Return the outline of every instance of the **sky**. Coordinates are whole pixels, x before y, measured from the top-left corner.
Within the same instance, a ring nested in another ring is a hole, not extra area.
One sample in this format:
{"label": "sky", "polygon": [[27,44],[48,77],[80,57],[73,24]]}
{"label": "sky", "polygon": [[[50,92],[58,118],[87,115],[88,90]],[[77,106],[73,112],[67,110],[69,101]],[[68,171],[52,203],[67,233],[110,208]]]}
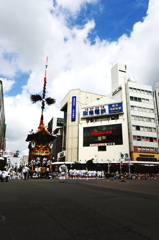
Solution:
{"label": "sky", "polygon": [[56,99],[56,103],[45,110],[44,117],[44,122],[46,126],[52,117],[63,117],[63,113],[60,110],[60,103],[69,91],[73,89],[105,95],[111,93],[111,68],[118,62],[126,64],[129,77],[140,83],[151,85],[154,89],[155,84],[159,79],[159,33],[158,29],[159,23],[159,0],[54,0],[29,0],[25,1],[17,0],[0,0],[0,78],[3,84],[5,111],[5,115],[7,127],[6,136],[7,140],[6,151],[14,152],[19,149],[21,155],[28,155],[28,144],[25,140],[28,134],[31,129],[37,130],[39,124],[41,112],[41,106],[38,104],[32,104],[30,100],[30,94],[41,94],[43,86],[45,63],[46,58],[48,55],[47,84],[47,91],[46,96],[51,97]]}

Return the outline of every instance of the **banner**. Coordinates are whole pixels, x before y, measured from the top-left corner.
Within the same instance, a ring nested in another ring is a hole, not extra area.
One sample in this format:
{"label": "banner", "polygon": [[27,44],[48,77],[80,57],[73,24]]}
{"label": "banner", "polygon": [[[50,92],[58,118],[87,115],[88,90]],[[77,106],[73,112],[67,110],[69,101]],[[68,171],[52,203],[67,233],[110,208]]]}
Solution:
{"label": "banner", "polygon": [[72,99],[72,103],[71,116],[71,121],[76,121],[76,96],[73,96]]}

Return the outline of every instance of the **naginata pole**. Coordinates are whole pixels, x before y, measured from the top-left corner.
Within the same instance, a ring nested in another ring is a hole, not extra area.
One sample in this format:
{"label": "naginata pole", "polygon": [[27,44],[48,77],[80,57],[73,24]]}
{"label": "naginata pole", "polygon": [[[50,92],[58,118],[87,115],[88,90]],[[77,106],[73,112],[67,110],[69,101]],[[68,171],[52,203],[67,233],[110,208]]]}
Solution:
{"label": "naginata pole", "polygon": [[44,83],[43,87],[42,102],[41,109],[42,109],[40,122],[39,127],[39,129],[42,129],[44,126],[44,121],[43,114],[45,106],[45,101],[46,87],[46,83],[47,83],[46,79],[46,75],[48,64],[48,56],[46,59],[45,71],[44,76]]}

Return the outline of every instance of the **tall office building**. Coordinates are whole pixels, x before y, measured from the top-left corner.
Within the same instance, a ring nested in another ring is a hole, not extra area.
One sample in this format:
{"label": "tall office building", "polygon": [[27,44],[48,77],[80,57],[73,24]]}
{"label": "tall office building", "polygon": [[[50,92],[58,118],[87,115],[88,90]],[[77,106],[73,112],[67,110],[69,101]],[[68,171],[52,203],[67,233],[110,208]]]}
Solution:
{"label": "tall office building", "polygon": [[158,81],[155,85],[155,91],[153,92],[154,100],[155,109],[155,113],[156,119],[155,117],[156,121],[157,130],[158,142],[158,152],[159,150],[159,83]]}
{"label": "tall office building", "polygon": [[129,132],[129,140],[131,156],[132,160],[143,161],[157,161],[158,155],[158,148],[157,131],[157,127],[155,119],[155,111],[153,99],[153,94],[152,87],[147,85],[140,84],[129,81],[126,83],[127,101],[128,116]]}
{"label": "tall office building", "polygon": [[5,118],[4,106],[3,91],[3,84],[1,80],[0,81],[0,150],[1,154],[4,152],[5,148],[5,133],[6,129]]}
{"label": "tall office building", "polygon": [[[123,75],[123,83],[125,85],[121,87],[122,80],[120,77],[120,81],[116,82],[116,89],[112,89],[112,96],[115,98],[120,98],[120,96],[124,94],[123,87],[125,88],[126,100],[127,111],[128,129],[129,140],[130,154],[131,160],[155,162],[159,159],[158,152],[157,128],[155,112],[155,107],[153,99],[153,94],[152,87],[148,85],[140,84],[131,80],[127,77]],[[113,81],[113,75],[118,75],[120,72],[120,68],[124,69],[124,63],[123,67],[117,63],[112,69],[112,83]]]}
{"label": "tall office building", "polygon": [[159,161],[157,134],[157,125],[155,119],[155,109],[153,99],[153,94],[152,87],[147,85],[137,83],[128,79],[126,64],[116,63],[111,70],[111,75],[112,91],[109,97],[105,97],[100,100],[82,107],[81,112],[81,116],[79,142],[79,161],[85,161],[92,158],[96,159],[99,162],[105,162],[108,160],[119,162],[118,161],[129,159],[141,162],[155,162]]}
{"label": "tall office building", "polygon": [[[61,103],[61,109],[64,113],[64,122],[62,138],[63,153],[58,153],[65,157],[65,161],[70,162],[76,162],[74,161],[85,162],[93,158],[97,162],[103,163],[110,161],[115,163],[127,160],[137,161],[138,163],[151,162],[155,162],[159,161],[157,128],[158,124],[158,109],[154,107],[158,106],[158,100],[156,97],[156,104],[154,104],[154,100],[152,88],[151,86],[138,83],[129,79],[127,72],[127,67],[125,64],[117,63],[111,68],[111,80],[112,86],[111,93],[107,96],[100,95],[83,92],[77,89],[70,91]],[[159,83],[156,89],[156,96],[159,95]]]}

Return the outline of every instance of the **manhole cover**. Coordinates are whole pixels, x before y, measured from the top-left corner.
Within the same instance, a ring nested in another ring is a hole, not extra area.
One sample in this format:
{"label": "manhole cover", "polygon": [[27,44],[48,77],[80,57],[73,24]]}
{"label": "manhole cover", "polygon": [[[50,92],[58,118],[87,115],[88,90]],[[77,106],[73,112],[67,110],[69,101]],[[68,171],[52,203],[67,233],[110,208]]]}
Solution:
{"label": "manhole cover", "polygon": [[4,221],[6,218],[5,216],[0,215],[0,222]]}

